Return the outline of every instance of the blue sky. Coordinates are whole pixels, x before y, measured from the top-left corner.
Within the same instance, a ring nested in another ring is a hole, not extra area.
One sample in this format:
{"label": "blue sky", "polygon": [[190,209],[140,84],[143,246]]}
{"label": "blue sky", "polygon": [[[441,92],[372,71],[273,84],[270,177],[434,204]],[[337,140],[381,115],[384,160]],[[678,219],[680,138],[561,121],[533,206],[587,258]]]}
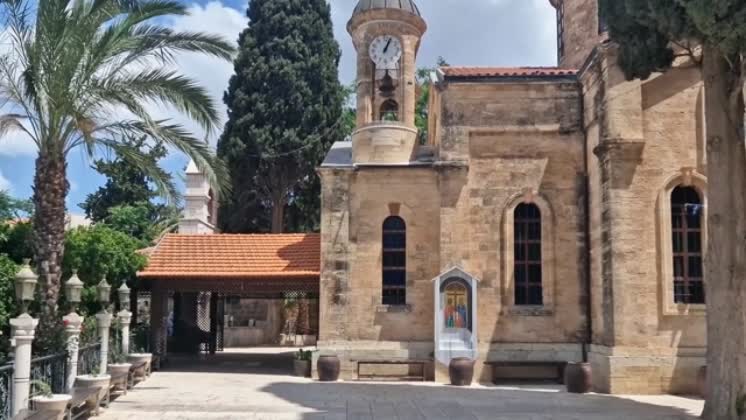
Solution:
{"label": "blue sky", "polygon": [[[417,0],[418,4],[429,26],[418,57],[418,65],[430,67],[441,55],[452,65],[534,66],[555,64],[555,13],[547,0]],[[229,0],[221,2],[212,1],[184,2],[190,6],[191,15],[171,20],[169,24],[175,28],[215,32],[235,41],[239,33],[248,24],[245,15],[246,1]],[[30,142],[15,135],[12,139],[0,139],[0,189],[9,190],[12,195],[21,198],[31,197],[36,150]],[[182,56],[178,61],[180,70],[206,86],[223,112],[222,93],[232,72],[232,64],[195,56]],[[78,206],[88,194],[96,190],[106,180],[90,168],[90,161],[79,151],[72,151],[68,159],[68,172],[71,188],[67,203],[70,213],[83,213]],[[344,84],[354,80],[355,53],[345,27],[356,1],[352,0],[330,0],[336,37],[343,52],[340,68],[340,78]],[[161,162],[165,169],[179,175],[188,162],[182,155],[172,154]],[[194,124],[169,110],[153,108],[153,113],[161,117],[169,117],[183,123],[200,136],[205,135]],[[213,143],[218,134],[213,132],[210,138]]]}

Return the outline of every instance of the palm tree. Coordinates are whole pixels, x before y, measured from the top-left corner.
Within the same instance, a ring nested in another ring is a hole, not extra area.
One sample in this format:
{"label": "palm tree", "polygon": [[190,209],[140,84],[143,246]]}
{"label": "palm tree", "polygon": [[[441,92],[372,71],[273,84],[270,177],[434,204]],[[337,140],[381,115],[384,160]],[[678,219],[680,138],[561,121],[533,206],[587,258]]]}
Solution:
{"label": "palm tree", "polygon": [[44,316],[55,313],[61,284],[61,262],[64,249],[65,201],[69,188],[66,171],[68,153],[81,147],[90,158],[102,153],[113,153],[138,165],[166,194],[174,192],[173,186],[163,178],[161,169],[149,162],[141,151],[127,144],[126,138],[144,136],[161,141],[191,157],[217,188],[225,178],[225,170],[205,141],[198,139],[183,126],[167,120],[154,120],[149,114],[147,105],[154,103],[169,106],[193,120],[209,133],[215,130],[220,118],[214,104],[204,88],[172,69],[177,53],[194,52],[230,60],[235,48],[221,37],[195,32],[177,32],[161,24],[164,17],[187,14],[186,8],[175,0],[5,0],[2,4],[7,50],[0,58],[0,111],[0,142],[9,130],[17,130],[34,142],[38,150],[33,188],[35,261],[43,288]]}

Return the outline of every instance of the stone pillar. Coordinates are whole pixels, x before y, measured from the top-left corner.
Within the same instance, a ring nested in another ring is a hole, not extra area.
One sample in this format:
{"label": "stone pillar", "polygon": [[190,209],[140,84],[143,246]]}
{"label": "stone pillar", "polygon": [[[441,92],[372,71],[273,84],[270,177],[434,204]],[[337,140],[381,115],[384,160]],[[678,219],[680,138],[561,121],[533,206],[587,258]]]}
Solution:
{"label": "stone pillar", "polygon": [[121,325],[122,342],[121,343],[121,352],[127,356],[130,352],[130,326],[132,318],[132,313],[127,310],[122,310],[116,315]]}
{"label": "stone pillar", "polygon": [[72,312],[63,318],[67,339],[68,361],[68,375],[66,381],[66,389],[69,393],[71,391],[75,382],[78,372],[79,346],[80,336],[82,326],[84,319],[83,317],[74,312]]}
{"label": "stone pillar", "polygon": [[25,313],[18,317],[10,320],[12,343],[14,347],[14,370],[13,387],[12,416],[14,417],[27,408],[29,403],[32,344],[39,320],[32,318],[29,314]]}
{"label": "stone pillar", "polygon": [[109,334],[113,316],[104,310],[96,315],[98,331],[101,342],[100,359],[100,374],[106,374],[108,367],[109,338]]}

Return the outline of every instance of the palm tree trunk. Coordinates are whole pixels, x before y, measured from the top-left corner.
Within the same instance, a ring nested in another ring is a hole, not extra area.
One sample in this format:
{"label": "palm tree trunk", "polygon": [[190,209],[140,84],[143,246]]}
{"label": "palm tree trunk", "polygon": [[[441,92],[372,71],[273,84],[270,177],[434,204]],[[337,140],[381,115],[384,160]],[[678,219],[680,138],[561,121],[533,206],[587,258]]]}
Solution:
{"label": "palm tree trunk", "polygon": [[704,54],[703,77],[705,81],[706,98],[708,196],[708,249],[706,261],[707,335],[708,397],[703,417],[708,420],[746,420],[746,307],[743,303],[746,299],[746,148],[744,144],[744,105],[743,86],[744,82],[740,60],[736,57],[728,61],[718,49],[712,46],[706,46]]}
{"label": "palm tree trunk", "polygon": [[61,150],[41,150],[36,162],[36,170],[33,188],[34,192],[33,199],[35,207],[34,217],[34,244],[35,262],[41,285],[41,291],[43,302],[43,313],[42,322],[55,316],[61,284],[66,215],[66,209],[65,200],[68,192],[69,186],[66,176],[66,164],[64,154]]}

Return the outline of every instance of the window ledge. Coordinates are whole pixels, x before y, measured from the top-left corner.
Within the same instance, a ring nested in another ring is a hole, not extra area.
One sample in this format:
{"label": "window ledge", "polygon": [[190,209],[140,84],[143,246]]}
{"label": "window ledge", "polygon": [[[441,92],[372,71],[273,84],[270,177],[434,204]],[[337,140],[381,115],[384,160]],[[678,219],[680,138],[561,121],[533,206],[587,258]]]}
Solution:
{"label": "window ledge", "polygon": [[706,316],[706,304],[674,304],[667,307],[664,313],[665,316]]}
{"label": "window ledge", "polygon": [[554,315],[553,309],[547,307],[541,306],[511,306],[504,309],[503,312],[505,315],[518,316],[543,317],[550,317]]}
{"label": "window ledge", "polygon": [[412,307],[409,303],[404,305],[379,305],[375,308],[377,313],[412,313]]}

